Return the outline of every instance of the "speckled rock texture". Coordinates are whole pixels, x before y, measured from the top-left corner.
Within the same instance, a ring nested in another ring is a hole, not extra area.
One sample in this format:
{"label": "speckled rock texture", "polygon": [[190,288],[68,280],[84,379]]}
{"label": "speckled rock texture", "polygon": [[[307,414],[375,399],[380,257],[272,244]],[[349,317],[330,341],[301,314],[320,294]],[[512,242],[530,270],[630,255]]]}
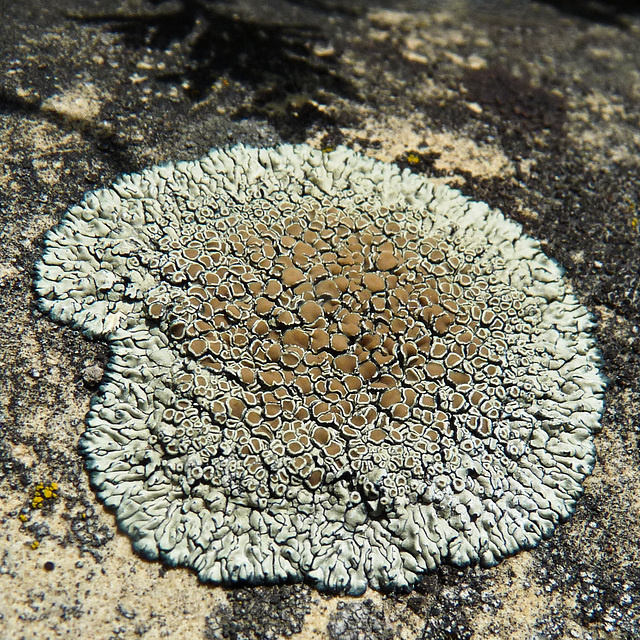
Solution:
{"label": "speckled rock texture", "polygon": [[[0,284],[2,369],[0,373],[0,590],[0,636],[22,638],[86,637],[319,638],[636,638],[640,633],[638,391],[640,368],[638,248],[640,55],[640,19],[635,7],[618,2],[360,3],[273,0],[263,2],[62,1],[54,7],[35,2],[14,3],[2,10],[0,71]],[[596,463],[571,518],[557,527],[552,537],[491,567],[456,568],[446,563],[422,575],[410,594],[323,595],[305,585],[223,588],[201,583],[194,572],[145,561],[132,552],[129,537],[117,532],[114,513],[97,502],[79,449],[91,398],[109,378],[109,348],[70,328],[56,327],[36,308],[32,274],[44,251],[43,237],[86,192],[110,187],[122,173],[138,173],[153,165],[202,157],[212,148],[273,147],[283,143],[305,143],[321,151],[341,145],[450,187],[500,210],[540,243],[543,252],[565,267],[564,280],[597,323],[592,332],[602,352],[602,369],[608,380],[601,432],[595,436]]]}

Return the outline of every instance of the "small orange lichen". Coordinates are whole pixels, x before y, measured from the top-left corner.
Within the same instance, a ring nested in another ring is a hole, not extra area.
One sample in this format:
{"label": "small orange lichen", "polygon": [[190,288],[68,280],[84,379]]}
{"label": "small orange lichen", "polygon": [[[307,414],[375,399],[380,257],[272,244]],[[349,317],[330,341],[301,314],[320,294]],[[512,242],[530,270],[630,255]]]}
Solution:
{"label": "small orange lichen", "polygon": [[51,501],[57,498],[58,483],[54,482],[46,486],[42,483],[36,484],[31,502],[32,509],[40,509],[45,503],[45,501]]}

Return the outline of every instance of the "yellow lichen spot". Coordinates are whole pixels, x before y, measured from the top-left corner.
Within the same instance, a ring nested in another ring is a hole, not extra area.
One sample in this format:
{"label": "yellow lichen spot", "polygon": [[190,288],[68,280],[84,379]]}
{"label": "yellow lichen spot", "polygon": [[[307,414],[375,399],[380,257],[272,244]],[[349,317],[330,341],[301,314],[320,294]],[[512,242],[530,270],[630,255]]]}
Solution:
{"label": "yellow lichen spot", "polygon": [[58,497],[57,496],[56,492],[58,488],[58,484],[54,482],[46,486],[40,482],[35,487],[33,497],[31,501],[31,506],[34,510],[42,507],[46,500],[52,500]]}
{"label": "yellow lichen spot", "polygon": [[414,153],[409,153],[407,156],[407,162],[410,164],[414,165],[419,163],[420,159],[418,155]]}
{"label": "yellow lichen spot", "polygon": [[38,548],[40,545],[40,543],[36,540],[31,543],[31,548],[34,550],[38,549]]}
{"label": "yellow lichen spot", "polygon": [[23,522],[26,522],[28,520],[28,516],[25,514],[21,514],[17,517]]}

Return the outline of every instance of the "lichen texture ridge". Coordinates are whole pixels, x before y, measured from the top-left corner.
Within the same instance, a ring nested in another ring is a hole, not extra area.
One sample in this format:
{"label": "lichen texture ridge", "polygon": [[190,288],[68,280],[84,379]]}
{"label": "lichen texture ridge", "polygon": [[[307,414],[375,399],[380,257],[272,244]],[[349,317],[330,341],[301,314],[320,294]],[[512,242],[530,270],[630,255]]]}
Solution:
{"label": "lichen texture ridge", "polygon": [[120,178],[112,187],[87,194],[47,236],[35,283],[39,305],[50,317],[109,344],[110,362],[90,409],[81,445],[94,489],[142,556],[192,568],[203,581],[230,585],[306,581],[322,589],[359,594],[367,588],[404,590],[442,563],[491,565],[521,549],[531,548],[571,514],[595,459],[593,435],[599,426],[604,388],[589,314],[572,293],[559,268],[520,227],[499,212],[426,178],[342,148],[324,154],[305,145],[214,150],[200,160],[160,166]]}

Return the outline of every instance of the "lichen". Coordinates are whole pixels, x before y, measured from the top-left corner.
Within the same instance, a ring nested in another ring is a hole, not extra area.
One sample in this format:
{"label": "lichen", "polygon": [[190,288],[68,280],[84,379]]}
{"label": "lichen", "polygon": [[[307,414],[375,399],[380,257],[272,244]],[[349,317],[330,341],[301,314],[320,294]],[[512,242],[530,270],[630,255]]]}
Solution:
{"label": "lichen", "polygon": [[40,307],[53,318],[109,343],[110,361],[88,415],[81,446],[98,498],[115,511],[119,525],[143,556],[193,568],[206,582],[263,584],[305,580],[323,589],[360,593],[369,585],[381,589],[406,589],[441,563],[491,565],[522,548],[531,548],[572,512],[594,462],[593,432],[599,428],[603,391],[589,315],[563,280],[561,270],[516,223],[449,188],[342,148],[324,154],[304,145],[215,151],[197,161],[157,167],[123,178],[109,189],[90,193],[46,237],[44,257],[37,267],[36,286]]}
{"label": "lichen", "polygon": [[41,481],[35,487],[31,501],[31,509],[41,509],[43,505],[48,504],[53,501],[58,497],[57,492],[59,487],[57,482],[53,482],[45,486]]}

